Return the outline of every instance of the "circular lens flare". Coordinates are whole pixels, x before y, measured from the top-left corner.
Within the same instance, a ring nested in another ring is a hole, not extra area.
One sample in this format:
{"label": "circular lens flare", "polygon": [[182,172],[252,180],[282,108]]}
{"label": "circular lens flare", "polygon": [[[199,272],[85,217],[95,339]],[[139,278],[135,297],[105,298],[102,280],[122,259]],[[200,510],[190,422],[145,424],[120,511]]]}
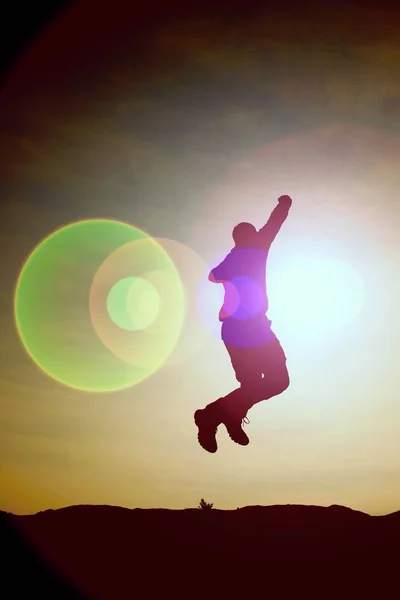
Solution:
{"label": "circular lens flare", "polygon": [[[89,306],[92,323],[97,334],[107,349],[120,359],[130,365],[153,372],[165,362],[174,349],[180,336],[185,316],[185,292],[178,272],[170,256],[154,238],[146,237],[123,245],[110,254],[101,265],[93,278],[89,296]],[[124,323],[130,322],[129,328],[115,327],[109,311],[108,299],[110,290],[114,290],[116,285],[122,287],[125,295],[121,302],[122,306],[121,310]],[[120,285],[119,281],[127,282]]]}
{"label": "circular lens flare", "polygon": [[[128,272],[120,267],[131,264],[135,265],[132,272],[140,276],[140,281],[152,286],[146,288],[134,302],[139,302],[135,309],[128,306],[129,321],[145,329],[151,341],[159,334],[167,335],[176,311],[176,303],[181,306],[183,317],[182,323],[178,323],[179,335],[173,348],[163,364],[167,366],[175,366],[188,360],[205,346],[211,337],[209,329],[199,316],[197,300],[197,292],[199,284],[207,268],[206,262],[195,250],[184,244],[175,240],[157,237],[152,241],[159,245],[172,261],[179,276],[181,296],[177,296],[175,285],[168,291],[171,286],[171,274],[167,275],[156,271],[146,271],[147,262],[142,268],[137,264],[140,252],[144,257],[152,248],[140,247],[134,243],[121,248],[103,264],[96,283],[98,296],[93,295],[91,311],[96,310],[95,305],[104,291],[99,291],[104,279],[110,282],[107,292],[117,280],[116,269],[120,278],[127,277]],[[132,361],[149,361],[144,352],[133,357],[131,352],[122,342],[118,344],[106,333],[107,323],[104,313],[100,319],[99,315],[94,317],[95,326],[105,343],[124,360]],[[163,305],[165,301],[172,302],[168,319],[159,319],[159,313],[164,310]],[[129,296],[133,296],[135,287],[129,289]],[[141,315],[139,323],[134,319]],[[152,291],[156,290],[159,300]]]}
{"label": "circular lens flare", "polygon": [[135,279],[132,277],[127,277],[117,282],[110,290],[107,297],[107,310],[111,319],[116,325],[122,329],[133,331],[136,329],[130,318],[128,311],[127,298],[129,290]]}
{"label": "circular lens flare", "polygon": [[107,311],[111,319],[116,325],[122,329],[133,331],[147,328],[156,318],[160,308],[160,298],[158,293],[154,286],[146,279],[135,277],[125,277],[113,285],[108,294],[107,299]]}
{"label": "circular lens flare", "polygon": [[[73,388],[91,392],[109,392],[133,386],[148,377],[160,367],[172,351],[180,333],[185,311],[183,294],[178,272],[165,250],[141,230],[127,223],[103,219],[95,219],[72,223],[53,232],[38,244],[27,258],[18,277],[14,297],[14,315],[17,332],[27,353],[41,370],[56,381]],[[135,271],[129,268],[116,270],[107,281],[100,280],[102,296],[93,296],[93,281],[99,281],[97,274],[108,257],[127,244],[136,244],[145,251],[140,254],[140,268]],[[100,306],[106,317],[106,332],[109,337],[114,329],[124,335],[119,344],[135,345],[141,360],[127,362],[110,349],[96,332],[91,316],[93,305]],[[139,327],[146,327],[146,332],[153,328],[158,337],[147,335],[147,346],[142,347],[140,338],[146,334]],[[112,287],[124,278],[132,278],[118,287]],[[165,289],[168,299],[162,296]],[[156,316],[157,302],[160,306]],[[148,280],[144,284],[139,278]],[[120,299],[125,295],[126,301]]]}
{"label": "circular lens flare", "polygon": [[143,330],[150,326],[156,319],[161,307],[161,298],[155,286],[149,281],[143,278],[134,278],[133,282],[128,291],[127,302],[127,308],[132,322],[137,330]]}

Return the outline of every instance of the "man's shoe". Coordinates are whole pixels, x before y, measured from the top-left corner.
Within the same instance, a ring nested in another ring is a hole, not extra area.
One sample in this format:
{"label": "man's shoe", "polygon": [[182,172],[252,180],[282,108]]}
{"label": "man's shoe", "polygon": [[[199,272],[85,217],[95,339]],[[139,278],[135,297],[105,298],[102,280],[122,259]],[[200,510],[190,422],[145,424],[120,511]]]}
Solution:
{"label": "man's shoe", "polygon": [[198,440],[200,445],[207,451],[211,453],[215,453],[218,447],[217,444],[216,435],[218,426],[221,422],[217,415],[217,411],[209,406],[204,409],[197,410],[194,414],[194,419],[195,423],[198,428]]}
{"label": "man's shoe", "polygon": [[248,445],[250,440],[245,432],[242,428],[242,424],[251,422],[245,417],[239,417],[234,415],[227,411],[223,418],[222,423],[224,424],[231,439],[236,443],[240,445],[244,446]]}

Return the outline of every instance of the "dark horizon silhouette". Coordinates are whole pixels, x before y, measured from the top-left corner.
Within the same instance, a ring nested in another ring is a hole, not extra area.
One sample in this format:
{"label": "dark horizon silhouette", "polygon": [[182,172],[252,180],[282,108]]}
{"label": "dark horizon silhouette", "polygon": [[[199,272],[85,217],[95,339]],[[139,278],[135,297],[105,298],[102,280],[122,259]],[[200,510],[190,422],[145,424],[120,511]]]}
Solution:
{"label": "dark horizon silhouette", "polygon": [[[132,598],[140,590],[148,595],[172,593],[174,598],[201,593],[202,597],[213,598],[220,586],[229,597],[239,597],[242,575],[248,573],[252,576],[246,585],[260,585],[285,597],[284,591],[290,583],[298,592],[305,579],[311,584],[321,577],[334,577],[332,584],[349,585],[355,582],[359,593],[368,590],[367,568],[373,568],[375,576],[384,570],[386,574],[382,586],[395,578],[400,534],[400,511],[378,516],[339,506],[290,505],[248,506],[230,510],[190,508],[182,509],[129,509],[115,506],[79,505],[47,510],[31,515],[18,516],[0,511],[0,527],[5,559],[3,563],[3,586],[8,577],[16,598],[25,589],[39,592],[42,597],[108,599]],[[297,572],[303,579],[289,580]],[[330,587],[326,578],[323,585]]]}

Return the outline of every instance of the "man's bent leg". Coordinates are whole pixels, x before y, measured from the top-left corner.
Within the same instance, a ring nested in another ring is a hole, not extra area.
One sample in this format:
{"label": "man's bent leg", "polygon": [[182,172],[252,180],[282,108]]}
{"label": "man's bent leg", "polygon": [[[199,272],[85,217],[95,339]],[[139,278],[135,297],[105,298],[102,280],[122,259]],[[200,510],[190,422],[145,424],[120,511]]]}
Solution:
{"label": "man's bent leg", "polygon": [[[287,363],[285,354],[278,340],[276,339],[261,347],[252,349],[248,356],[248,361],[251,362],[252,368],[245,372],[238,373],[241,378],[241,387],[236,389],[219,401],[224,408],[241,415],[245,417],[249,409],[257,403],[280,394],[288,388],[290,384],[290,379],[287,367]],[[261,378],[257,374],[261,372],[265,376]]]}
{"label": "man's bent leg", "polygon": [[288,388],[290,384],[290,379],[287,367],[287,359],[284,351],[278,339],[276,339],[264,347],[260,353],[260,367],[263,373],[263,385],[266,392],[270,397],[270,393],[274,396],[280,394]]}
{"label": "man's bent leg", "polygon": [[[247,445],[249,442],[249,438],[242,428],[243,419],[246,417],[247,409],[243,415],[242,414],[240,403],[225,402],[225,397],[217,400],[209,404],[203,409],[195,411],[194,418],[195,423],[198,428],[198,440],[201,446],[208,452],[213,453],[217,452],[217,444],[216,435],[218,426],[223,422],[232,440],[241,445]],[[237,380],[242,383],[253,380],[255,377],[262,381],[262,372],[255,373],[253,368],[254,362],[249,355],[248,349],[232,347],[225,343],[225,345],[230,356],[232,364]]]}
{"label": "man's bent leg", "polygon": [[243,395],[243,390],[247,388],[247,384],[256,380],[262,381],[262,373],[254,368],[255,364],[252,358],[248,348],[239,348],[225,343],[226,347],[231,359],[232,366],[235,372],[236,379],[241,383],[241,387],[222,398],[217,401],[222,411],[222,422],[225,426],[230,437],[233,441],[241,445],[248,445],[249,439],[242,427],[243,422],[247,414],[247,407],[243,405],[241,399]]}
{"label": "man's bent leg", "polygon": [[249,400],[253,402],[249,408],[260,401],[267,400],[284,392],[290,386],[290,379],[287,367],[287,359],[279,340],[276,338],[269,343],[261,347],[255,354],[254,360],[263,374],[261,381],[252,383],[249,392]]}
{"label": "man's bent leg", "polygon": [[224,342],[231,359],[232,366],[235,372],[236,378],[241,384],[241,386],[222,398],[208,405],[204,411],[196,411],[195,421],[199,428],[199,443],[208,451],[215,452],[217,448],[215,436],[218,425],[222,423],[226,426],[228,433],[233,441],[242,445],[246,445],[250,442],[247,435],[242,428],[242,422],[246,417],[249,409],[257,403],[270,398],[283,392],[289,386],[289,377],[286,366],[286,357],[280,344],[270,329],[268,320],[263,320],[261,324],[262,336],[270,341],[269,343],[255,347],[240,347]]}

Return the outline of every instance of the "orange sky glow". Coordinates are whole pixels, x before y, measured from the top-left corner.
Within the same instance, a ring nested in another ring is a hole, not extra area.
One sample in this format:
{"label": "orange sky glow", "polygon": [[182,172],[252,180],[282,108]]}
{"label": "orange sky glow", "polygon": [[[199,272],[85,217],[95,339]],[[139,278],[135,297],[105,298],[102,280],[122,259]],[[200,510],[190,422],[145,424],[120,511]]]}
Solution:
{"label": "orange sky glow", "polygon": [[[112,46],[97,65],[89,61],[61,84],[55,71],[44,86],[33,88],[28,105],[22,94],[14,108],[14,124],[1,135],[6,150],[0,240],[2,260],[0,367],[0,509],[22,514],[74,504],[107,504],[135,507],[196,507],[201,497],[223,509],[252,504],[341,504],[377,515],[400,509],[400,406],[398,400],[400,376],[396,359],[400,351],[398,311],[399,302],[400,206],[398,201],[400,146],[400,44],[386,17],[371,12],[361,33],[350,26],[358,17],[349,10],[348,19],[336,25],[319,15],[327,36],[321,39],[307,21],[285,20],[279,12],[230,23],[191,17],[181,22],[169,22],[149,32],[140,54],[133,42]],[[13,293],[22,264],[34,247],[51,232],[68,223],[93,218],[109,218],[131,223],[158,239],[174,261],[189,297],[183,333],[167,362],[138,385],[116,392],[96,394],[72,389],[45,375],[27,355],[18,337],[13,316]],[[268,265],[269,316],[287,356],[292,385],[284,394],[255,406],[248,415],[250,443],[246,449],[233,444],[222,430],[217,454],[209,455],[198,446],[192,413],[237,386],[235,377],[219,334],[217,317],[222,291],[210,283],[200,285],[205,273],[232,247],[231,230],[241,220],[262,227],[282,193],[293,197],[292,211],[272,247]],[[64,28],[74,28],[82,17],[77,9],[64,18]],[[52,44],[56,21],[36,44]],[[32,60],[29,49],[14,74],[22,78],[23,62]]]}

